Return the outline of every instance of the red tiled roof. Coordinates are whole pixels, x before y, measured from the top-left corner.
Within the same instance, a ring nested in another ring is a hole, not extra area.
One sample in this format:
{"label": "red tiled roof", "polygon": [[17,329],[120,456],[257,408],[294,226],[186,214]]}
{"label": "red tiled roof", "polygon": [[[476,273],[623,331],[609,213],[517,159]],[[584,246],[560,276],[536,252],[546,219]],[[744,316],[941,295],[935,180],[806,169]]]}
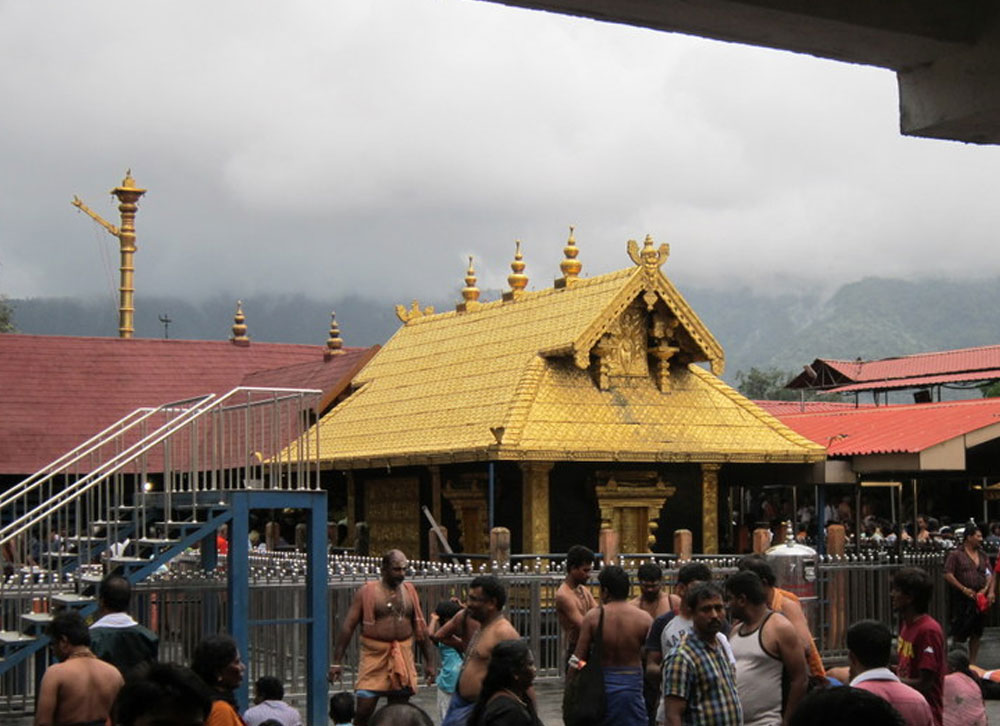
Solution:
{"label": "red tiled roof", "polygon": [[326,358],[319,356],[314,360],[273,369],[252,372],[244,376],[239,385],[250,387],[279,388],[303,388],[318,389],[324,392],[319,408],[321,412],[325,411],[336,398],[345,391],[353,378],[378,350],[380,345],[365,349],[345,349],[345,354]]}
{"label": "red tiled roof", "polygon": [[204,341],[100,338],[1,334],[0,339],[0,474],[26,475],[36,471],[133,410],[210,393],[222,394],[240,385],[321,388],[326,395],[339,386],[341,391],[374,350],[369,348],[345,348],[346,352],[323,363],[323,346],[253,342],[248,346],[238,346],[226,341]]}
{"label": "red tiled roof", "polygon": [[830,455],[861,455],[887,453],[916,453],[938,444],[1000,422],[1000,397],[974,400],[874,407],[870,406],[856,409],[811,413],[779,413],[775,414],[783,423],[802,435],[827,448]]}
{"label": "red tiled roof", "polygon": [[[838,387],[834,390],[864,390],[914,387],[944,382],[983,380],[1000,377],[1000,345],[979,347],[919,354],[869,361],[817,358],[812,365],[822,380],[829,381],[829,376],[824,376],[821,369],[825,367],[831,371],[834,379],[851,388]],[[801,373],[788,386],[794,388],[810,387],[809,379]],[[951,376],[943,381],[926,380],[938,376]]]}

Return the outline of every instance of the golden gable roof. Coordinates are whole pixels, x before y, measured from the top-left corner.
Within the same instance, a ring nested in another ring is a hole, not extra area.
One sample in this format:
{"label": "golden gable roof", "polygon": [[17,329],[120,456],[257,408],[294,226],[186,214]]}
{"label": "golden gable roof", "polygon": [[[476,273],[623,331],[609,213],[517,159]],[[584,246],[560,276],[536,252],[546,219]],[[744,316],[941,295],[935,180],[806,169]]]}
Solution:
{"label": "golden gable roof", "polygon": [[[660,269],[668,251],[666,244],[655,250],[648,236],[642,250],[630,240],[628,252],[637,266],[586,279],[564,277],[551,289],[509,292],[503,300],[484,303],[468,299],[455,312],[399,311],[405,323],[354,380],[359,389],[320,421],[319,459],[335,469],[484,460],[588,461],[805,462],[823,460],[825,450],[791,430],[718,379],[724,367],[723,350]],[[715,375],[697,366],[708,361]]]}

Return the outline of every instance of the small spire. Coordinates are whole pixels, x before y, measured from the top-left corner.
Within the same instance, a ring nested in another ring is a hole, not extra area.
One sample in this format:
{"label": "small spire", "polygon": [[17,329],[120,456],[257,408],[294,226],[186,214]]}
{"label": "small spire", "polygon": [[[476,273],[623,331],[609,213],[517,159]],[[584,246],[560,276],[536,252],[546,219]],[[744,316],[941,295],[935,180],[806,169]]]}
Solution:
{"label": "small spire", "polygon": [[510,266],[513,272],[508,276],[507,280],[512,291],[517,292],[522,291],[526,288],[528,281],[528,277],[523,272],[526,266],[523,260],[523,256],[521,252],[521,241],[516,239],[516,249],[514,259]]}
{"label": "small spire", "polygon": [[576,259],[579,253],[574,236],[574,225],[569,227],[570,233],[566,245],[563,250],[564,254],[564,258],[560,263],[560,269],[564,276],[556,281],[555,288],[567,287],[577,280],[582,267],[582,263]]}
{"label": "small spire", "polygon": [[232,333],[231,342],[236,345],[246,346],[250,344],[250,339],[247,334],[248,328],[246,324],[246,318],[242,309],[242,300],[238,300],[234,317],[234,323],[232,327]]}
{"label": "small spire", "polygon": [[461,312],[469,312],[478,309],[479,305],[480,290],[476,285],[477,279],[473,264],[473,257],[469,256],[469,266],[464,279],[466,284],[462,291],[463,302],[459,303],[456,307],[456,311]]}
{"label": "small spire", "polygon": [[476,285],[477,279],[474,268],[473,261],[473,257],[469,255],[469,265],[464,280],[466,285],[462,290],[462,297],[466,303],[478,301],[480,296],[480,291]]}
{"label": "small spire", "polygon": [[326,346],[325,357],[330,357],[343,354],[343,341],[340,335],[340,330],[335,317],[335,312],[331,311],[331,321],[329,331],[329,336],[326,342]]}

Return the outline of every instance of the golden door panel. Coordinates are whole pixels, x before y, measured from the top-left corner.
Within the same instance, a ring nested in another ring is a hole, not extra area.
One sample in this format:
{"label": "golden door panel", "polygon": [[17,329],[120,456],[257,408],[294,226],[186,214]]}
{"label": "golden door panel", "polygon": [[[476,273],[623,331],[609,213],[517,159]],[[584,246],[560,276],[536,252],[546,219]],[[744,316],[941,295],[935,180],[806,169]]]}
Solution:
{"label": "golden door panel", "polygon": [[377,556],[390,549],[400,549],[412,560],[420,557],[420,516],[419,481],[416,477],[368,480],[364,483],[366,517],[369,525],[371,554]]}

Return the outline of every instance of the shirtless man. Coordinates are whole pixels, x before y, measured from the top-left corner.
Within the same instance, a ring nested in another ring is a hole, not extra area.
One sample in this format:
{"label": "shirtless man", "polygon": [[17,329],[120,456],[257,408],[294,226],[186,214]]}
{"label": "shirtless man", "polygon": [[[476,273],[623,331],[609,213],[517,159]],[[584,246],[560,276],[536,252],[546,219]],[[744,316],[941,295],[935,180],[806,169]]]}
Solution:
{"label": "shirtless man", "polygon": [[598,605],[587,585],[593,568],[594,552],[581,545],[575,545],[568,550],[566,558],[566,577],[557,590],[555,602],[556,612],[566,643],[566,661],[574,653],[579,636],[581,624],[586,613]]}
{"label": "shirtless man", "polygon": [[663,592],[663,574],[661,568],[653,563],[644,563],[638,568],[637,576],[639,583],[640,595],[630,601],[631,604],[647,612],[654,619],[669,612],[676,612],[680,605],[680,596]]}
{"label": "shirtless man", "polygon": [[478,576],[470,583],[467,598],[466,613],[481,626],[466,648],[466,659],[458,680],[458,684],[442,726],[464,726],[479,697],[493,648],[500,642],[519,639],[520,635],[510,622],[503,616],[502,611],[506,601],[506,592],[501,582],[495,576]]}
{"label": "shirtless man", "polygon": [[[601,656],[607,705],[605,723],[617,726],[647,726],[648,720],[643,694],[643,672],[641,662],[641,651],[653,619],[647,612],[628,603],[630,583],[627,573],[619,566],[607,565],[602,568],[598,577],[602,607],[590,611],[584,618],[571,666],[592,656],[591,643],[595,640],[598,628],[602,630],[601,644],[602,652]],[[566,679],[571,679],[575,676],[577,668],[570,667]]]}
{"label": "shirtless man", "polygon": [[[726,579],[725,588],[728,608],[735,621],[728,638],[736,660],[736,682],[746,726],[785,726],[807,689],[807,668],[804,650],[799,637],[790,621],[784,616],[771,610],[768,606],[763,584],[758,575],[751,571],[740,571]],[[787,696],[782,703],[783,684],[787,684]]]}
{"label": "shirtless man", "polygon": [[413,653],[413,640],[418,640],[424,653],[425,673],[428,684],[434,681],[433,652],[416,591],[412,584],[404,581],[408,563],[403,551],[391,550],[383,555],[381,580],[367,583],[357,591],[341,628],[333,656],[334,664],[330,666],[328,678],[331,682],[343,678],[343,667],[340,663],[356,627],[361,623],[360,653],[357,679],[355,684],[357,701],[354,724],[365,726],[375,709],[378,699],[383,696],[391,703],[404,703],[415,693],[418,685]]}
{"label": "shirtless man", "polygon": [[48,668],[41,681],[34,722],[35,726],[104,726],[108,721],[113,703],[124,681],[117,668],[97,658],[89,648],[90,636],[82,617],[73,610],[56,615],[49,626],[48,631],[53,652],[61,662]]}

